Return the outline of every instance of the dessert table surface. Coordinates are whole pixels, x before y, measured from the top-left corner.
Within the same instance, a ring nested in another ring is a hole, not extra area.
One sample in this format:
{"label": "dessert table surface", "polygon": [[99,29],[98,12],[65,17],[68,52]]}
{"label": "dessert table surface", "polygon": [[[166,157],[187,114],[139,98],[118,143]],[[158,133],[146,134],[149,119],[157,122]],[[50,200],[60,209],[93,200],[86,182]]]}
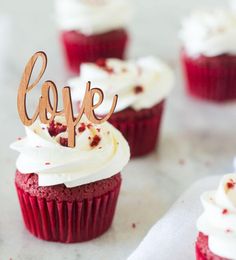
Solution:
{"label": "dessert table surface", "polygon": [[[112,226],[108,232],[99,238],[89,242],[71,245],[45,242],[35,238],[26,231],[23,225],[14,186],[14,180],[15,162],[17,154],[9,149],[9,144],[25,133],[17,114],[16,103],[17,86],[20,78],[20,72],[19,68],[9,66],[9,76],[1,80],[2,90],[0,97],[0,116],[1,128],[0,163],[1,167],[0,188],[0,260],[17,260],[82,259],[123,260],[127,258],[139,244],[150,228],[161,218],[182,192],[186,189],[195,181],[203,177],[213,175],[221,175],[233,171],[233,158],[236,153],[236,104],[219,105],[202,102],[186,96],[184,91],[180,71],[176,71],[177,83],[166,105],[161,136],[158,148],[156,152],[146,157],[132,160],[123,172],[123,183],[115,218]],[[33,108],[39,97],[37,90],[30,102]]]}

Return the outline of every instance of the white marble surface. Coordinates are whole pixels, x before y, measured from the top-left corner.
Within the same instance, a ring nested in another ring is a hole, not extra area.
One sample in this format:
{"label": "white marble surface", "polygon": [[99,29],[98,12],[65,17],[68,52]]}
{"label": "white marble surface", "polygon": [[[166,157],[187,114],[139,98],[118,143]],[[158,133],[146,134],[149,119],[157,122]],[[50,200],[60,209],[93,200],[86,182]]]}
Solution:
{"label": "white marble surface", "polygon": [[[1,134],[0,157],[1,172],[0,183],[0,260],[34,260],[69,259],[124,260],[137,246],[153,224],[161,217],[182,192],[196,180],[202,177],[217,174],[222,174],[233,171],[232,163],[236,150],[236,104],[222,105],[216,105],[208,104],[186,97],[179,71],[176,70],[178,80],[167,104],[158,152],[144,158],[131,161],[124,172],[122,190],[113,226],[105,235],[93,241],[81,244],[71,245],[65,245],[43,242],[33,237],[24,229],[14,188],[14,179],[15,161],[17,154],[8,149],[10,142],[23,135],[23,128],[18,118],[16,107],[16,93],[21,73],[26,62],[32,52],[38,49],[45,49],[49,55],[49,65],[47,77],[62,85],[66,78],[62,64],[58,45],[56,45],[56,31],[50,31],[47,18],[40,27],[43,10],[35,11],[38,4],[32,1],[21,1],[21,6],[14,5],[14,10],[11,10],[12,1],[0,0],[1,10],[12,11],[16,18],[13,24],[17,29],[12,33],[11,50],[8,61],[5,65],[8,71],[6,79],[1,82],[0,109]],[[158,7],[163,6],[166,1],[150,1],[150,17],[141,15],[137,22],[144,33],[140,34],[137,26],[134,30],[134,47],[131,53],[135,56],[150,53],[159,54],[170,61],[173,66],[177,69],[177,45],[174,41],[178,27],[177,22],[182,14],[191,8],[188,0],[178,9],[179,0],[171,1],[176,8],[173,8],[167,3],[160,18],[164,19],[165,14],[169,15],[169,25],[165,24],[164,29],[168,27],[175,28],[164,32],[158,22],[159,35],[164,34],[164,39],[160,43],[157,36],[152,43],[147,38],[152,36],[154,32],[145,30],[144,25],[151,26],[150,19],[156,17],[154,9],[158,11]],[[139,1],[140,13],[144,12],[143,1]],[[30,102],[33,106],[38,96],[37,90],[34,97]],[[49,1],[41,1],[43,7]],[[199,2],[215,3],[215,1],[204,1]],[[32,24],[38,29],[32,31]],[[25,11],[32,7],[32,12]],[[30,21],[35,15],[35,22]],[[136,228],[131,227],[135,222]]]}

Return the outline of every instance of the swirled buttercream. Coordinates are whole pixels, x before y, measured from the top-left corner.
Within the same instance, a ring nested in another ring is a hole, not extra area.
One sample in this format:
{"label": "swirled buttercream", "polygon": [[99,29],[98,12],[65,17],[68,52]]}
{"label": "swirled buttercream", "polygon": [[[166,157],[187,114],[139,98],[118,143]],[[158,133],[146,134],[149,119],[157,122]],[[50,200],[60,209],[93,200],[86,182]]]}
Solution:
{"label": "swirled buttercream", "polygon": [[208,236],[209,242],[209,247],[212,252],[218,256],[235,260],[236,258],[236,246],[235,248],[236,240],[236,174],[228,174],[223,177],[216,191],[210,191],[203,194],[201,198],[202,203],[204,208],[204,212],[198,220],[197,224],[198,230]]}
{"label": "swirled buttercream", "polygon": [[173,86],[174,78],[172,70],[164,63],[160,60],[153,57],[145,57],[135,61],[124,61],[117,59],[110,59],[99,61],[95,64],[89,63],[82,64],[81,69],[80,76],[69,80],[68,84],[73,88],[73,99],[75,102],[82,101],[85,90],[84,86],[86,81],[90,80],[93,86],[101,88],[104,93],[105,97],[104,103],[96,109],[96,112],[101,115],[106,114],[109,110],[114,94],[119,94],[119,99],[115,112],[121,111],[131,106],[134,110],[139,110],[152,107],[160,102],[168,96]]}
{"label": "swirled buttercream", "polygon": [[93,182],[111,177],[121,171],[128,162],[130,156],[129,147],[126,141],[120,132],[107,122],[100,125],[91,124],[84,116],[76,128],[76,146],[73,148],[66,147],[67,143],[67,135],[64,116],[55,117],[55,121],[49,125],[44,125],[38,120],[31,126],[26,128],[26,137],[19,140],[12,144],[10,147],[20,153],[16,165],[18,170],[23,174],[34,173],[38,174],[39,186],[47,186],[59,184],[64,184],[68,187],[73,187]]}
{"label": "swirled buttercream", "polygon": [[222,10],[203,11],[199,11],[195,12],[183,21],[182,25],[182,29],[180,33],[180,37],[183,43],[183,45],[187,53],[191,56],[196,56],[203,55],[211,57],[223,54],[229,54],[236,55],[236,14],[230,11],[221,9]]}

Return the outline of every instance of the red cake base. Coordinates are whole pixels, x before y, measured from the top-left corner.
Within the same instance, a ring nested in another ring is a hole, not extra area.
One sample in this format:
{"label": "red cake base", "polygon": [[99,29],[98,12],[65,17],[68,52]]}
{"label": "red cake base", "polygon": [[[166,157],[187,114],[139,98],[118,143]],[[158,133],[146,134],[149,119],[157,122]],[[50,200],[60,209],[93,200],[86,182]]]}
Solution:
{"label": "red cake base", "polygon": [[94,62],[100,58],[116,58],[123,59],[125,55],[125,52],[128,41],[128,33],[123,28],[118,30],[114,30],[106,33],[95,35],[87,36],[77,31],[63,31],[61,34],[61,40],[63,45],[66,58],[69,70],[73,73],[79,73],[81,63],[88,62]]}
{"label": "red cake base", "polygon": [[67,243],[83,242],[97,237],[104,233],[110,226],[112,222],[116,206],[121,184],[121,176],[118,174],[108,179],[103,180],[73,188],[68,188],[64,185],[58,185],[46,187],[38,187],[38,178],[36,174],[22,174],[17,171],[15,181],[16,188],[19,200],[24,221],[26,227],[32,234],[41,239],[51,241]]}
{"label": "red cake base", "polygon": [[186,84],[187,90],[189,94],[198,98],[216,102],[220,102],[236,100],[236,56],[226,55],[222,55],[214,57],[209,57],[201,56],[197,58],[193,58],[188,56],[186,52],[182,51],[181,59],[186,80]]}
{"label": "red cake base", "polygon": [[131,155],[133,157],[143,156],[148,154],[154,151],[156,147],[159,137],[161,122],[164,106],[164,100],[162,102],[153,107],[149,109],[145,109],[138,111],[136,111],[131,108],[126,109],[120,112],[113,114],[109,121],[109,122],[119,130],[120,130],[130,145]]}
{"label": "red cake base", "polygon": [[211,252],[208,246],[208,237],[203,234],[204,233],[199,233],[198,238],[196,244],[196,260],[230,260],[225,258],[224,258],[217,256]]}

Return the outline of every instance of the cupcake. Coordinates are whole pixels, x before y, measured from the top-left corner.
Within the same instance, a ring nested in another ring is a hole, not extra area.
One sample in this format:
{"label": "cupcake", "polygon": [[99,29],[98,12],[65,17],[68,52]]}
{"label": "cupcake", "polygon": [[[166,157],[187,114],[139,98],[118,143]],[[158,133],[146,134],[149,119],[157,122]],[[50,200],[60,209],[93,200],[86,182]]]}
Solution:
{"label": "cupcake", "polygon": [[130,7],[127,0],[101,0],[97,1],[91,0],[55,0],[56,18],[60,31],[60,36],[68,66],[71,72],[78,73],[80,68],[80,64],[84,62],[93,62],[100,58],[108,58],[112,57],[122,59],[124,58],[126,49],[128,42],[128,35],[127,26],[131,16]]}
{"label": "cupcake", "polygon": [[199,11],[194,13],[183,22],[183,27],[180,36],[183,42],[183,46],[181,54],[181,58],[184,72],[186,79],[186,83],[187,91],[193,96],[202,99],[216,102],[220,102],[236,100],[236,20],[236,16],[233,12],[221,10],[215,10],[213,11]]}
{"label": "cupcake", "polygon": [[223,177],[220,182],[218,189],[215,191],[211,191],[207,192],[202,195],[201,199],[204,209],[204,213],[200,217],[197,222],[197,226],[199,233],[196,244],[196,260],[219,260],[236,259],[236,174],[228,174]]}
{"label": "cupcake", "polygon": [[26,127],[26,137],[19,140],[11,145],[11,148],[20,152],[16,165],[17,167],[15,183],[23,218],[26,228],[35,236],[44,240],[68,243],[81,242],[93,239],[99,236],[109,229],[113,219],[121,184],[121,177],[120,172],[127,163],[129,159],[129,148],[126,141],[118,130],[117,130],[107,122],[100,125],[95,125],[89,122],[84,116],[76,128],[76,145],[73,149],[68,147],[68,143],[65,120],[64,116],[57,116],[50,124],[46,125],[37,120],[30,127]]}
{"label": "cupcake", "polygon": [[101,116],[108,113],[114,94],[119,94],[119,99],[115,111],[109,120],[111,124],[120,130],[129,143],[132,157],[141,156],[145,155],[151,152],[155,149],[158,139],[162,116],[166,97],[168,96],[173,85],[173,74],[170,68],[161,61],[153,57],[147,57],[134,61],[124,61],[117,59],[98,60],[96,64],[86,63],[81,65],[81,72],[79,77],[73,78],[69,81],[69,85],[73,88],[73,98],[79,107],[84,94],[84,85],[89,78],[93,86],[101,88],[105,96],[105,101],[96,109],[96,113]]}

